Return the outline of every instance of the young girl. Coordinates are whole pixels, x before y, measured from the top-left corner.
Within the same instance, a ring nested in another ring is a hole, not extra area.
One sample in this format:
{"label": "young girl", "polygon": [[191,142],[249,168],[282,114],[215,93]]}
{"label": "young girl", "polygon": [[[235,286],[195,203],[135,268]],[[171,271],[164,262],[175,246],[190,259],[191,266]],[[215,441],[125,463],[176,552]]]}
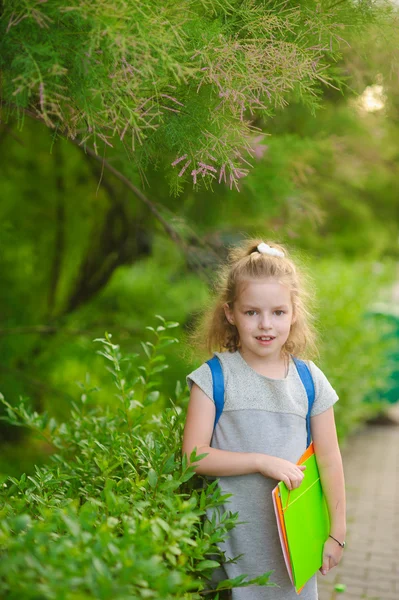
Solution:
{"label": "young girl", "polygon": [[[227,560],[242,555],[236,563],[226,562],[215,576],[215,581],[246,573],[250,579],[272,570],[271,580],[280,587],[251,586],[233,589],[232,600],[289,600],[298,597],[288,577],[281,548],[272,501],[272,490],[280,479],[291,489],[299,487],[304,476],[304,467],[295,465],[306,448],[307,435],[306,422],[308,398],[292,357],[304,355],[305,349],[312,348],[314,338],[304,300],[306,295],[300,273],[282,246],[265,244],[259,240],[251,240],[231,252],[229,263],[222,273],[220,289],[214,308],[207,317],[206,338],[208,350],[216,350],[222,366],[225,389],[224,409],[214,431],[215,408],[211,370],[206,363],[188,375],[187,380],[191,390],[183,441],[183,452],[189,457],[195,447],[198,454],[207,453],[196,465],[196,473],[219,478],[221,492],[233,494],[224,508],[233,512],[238,511],[240,524],[233,529],[221,549],[225,551]],[[338,397],[323,373],[313,362],[308,361],[315,388],[315,399],[311,415],[311,431],[321,479],[330,515],[330,535],[325,542],[321,572],[325,574],[341,560],[346,532],[344,478],[334,419],[333,406]],[[301,600],[316,600],[318,595],[315,575],[300,593]]]}

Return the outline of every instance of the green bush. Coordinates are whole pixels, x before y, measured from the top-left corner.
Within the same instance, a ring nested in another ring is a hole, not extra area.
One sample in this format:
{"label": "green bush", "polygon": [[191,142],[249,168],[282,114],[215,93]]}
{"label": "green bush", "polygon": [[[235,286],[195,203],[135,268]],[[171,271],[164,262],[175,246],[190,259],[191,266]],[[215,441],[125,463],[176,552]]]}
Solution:
{"label": "green bush", "polygon": [[[0,476],[0,597],[9,600],[63,600],[152,598],[156,599],[196,599],[209,592],[210,575],[224,558],[217,546],[237,521],[239,515],[226,512],[207,520],[206,509],[214,509],[216,514],[228,496],[222,496],[216,481],[200,487],[186,458],[181,459],[181,442],[187,398],[178,383],[174,401],[167,402],[160,392],[161,374],[167,367],[162,349],[176,341],[169,332],[177,324],[162,320],[161,325],[149,329],[155,341],[142,343],[145,360],[136,355],[123,357],[109,335],[99,341],[117,390],[117,402],[97,406],[90,400],[96,391],[83,384],[80,399],[72,404],[70,422],[59,424],[48,415],[30,411],[24,399],[15,407],[4,400],[7,422],[31,429],[54,448],[49,465],[37,467],[32,475],[23,474],[20,478]],[[248,582],[245,575],[218,584],[220,590],[252,584],[268,585],[269,573]],[[189,461],[201,460],[193,454]]]}

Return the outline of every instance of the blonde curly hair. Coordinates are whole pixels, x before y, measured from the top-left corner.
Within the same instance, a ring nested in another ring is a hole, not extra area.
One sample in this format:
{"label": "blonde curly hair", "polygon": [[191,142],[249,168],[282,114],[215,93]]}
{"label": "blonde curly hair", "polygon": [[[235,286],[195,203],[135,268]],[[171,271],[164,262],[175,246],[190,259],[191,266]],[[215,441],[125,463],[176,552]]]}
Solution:
{"label": "blonde curly hair", "polygon": [[263,241],[259,239],[249,239],[230,250],[227,262],[220,270],[215,292],[210,304],[203,314],[190,337],[191,348],[197,351],[211,353],[226,350],[234,352],[240,348],[240,341],[237,329],[227,320],[224,309],[226,303],[232,308],[239,294],[240,284],[251,279],[273,278],[290,287],[294,318],[288,338],[283,347],[284,352],[300,357],[311,357],[317,354],[316,345],[316,334],[312,323],[313,319],[309,311],[312,298],[309,292],[309,285],[304,271],[295,265],[293,261],[289,256],[286,248],[273,242],[265,242],[271,247],[283,252],[285,257],[275,256],[258,252],[257,246]]}

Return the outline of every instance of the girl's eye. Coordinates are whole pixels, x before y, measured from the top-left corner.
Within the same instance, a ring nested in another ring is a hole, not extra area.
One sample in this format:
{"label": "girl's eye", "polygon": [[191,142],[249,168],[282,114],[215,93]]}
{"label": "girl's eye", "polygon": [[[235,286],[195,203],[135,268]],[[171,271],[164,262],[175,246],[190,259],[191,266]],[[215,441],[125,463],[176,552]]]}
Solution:
{"label": "girl's eye", "polygon": [[281,315],[285,314],[283,310],[276,310],[275,313],[277,316],[281,316]]}
{"label": "girl's eye", "polygon": [[252,316],[256,314],[256,311],[254,310],[249,310],[244,313],[250,316]]}

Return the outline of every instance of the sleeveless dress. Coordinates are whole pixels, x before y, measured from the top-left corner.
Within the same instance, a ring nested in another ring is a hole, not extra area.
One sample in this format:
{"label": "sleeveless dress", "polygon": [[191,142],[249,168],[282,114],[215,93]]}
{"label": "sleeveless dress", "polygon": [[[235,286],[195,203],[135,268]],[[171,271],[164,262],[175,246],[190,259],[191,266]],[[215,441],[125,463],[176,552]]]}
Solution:
{"label": "sleeveless dress", "polygon": [[[222,365],[225,388],[225,402],[223,411],[211,439],[211,447],[237,452],[262,453],[280,457],[295,463],[305,451],[307,438],[306,421],[308,399],[294,362],[290,360],[287,376],[283,379],[272,379],[258,373],[251,368],[238,351],[217,353]],[[260,474],[256,473],[237,476],[225,476],[218,478],[222,493],[232,494],[221,511],[239,512],[239,523],[230,531],[227,540],[219,546],[225,553],[227,561],[242,554],[236,563],[226,563],[214,572],[212,583],[245,574],[251,579],[273,570],[269,581],[275,583],[278,587],[254,586],[232,589],[232,600],[293,600],[298,598],[287,572],[281,548],[271,494],[277,482]],[[317,415],[328,409],[338,400],[338,396],[323,373],[313,362],[308,361],[315,387],[315,400],[311,416]],[[211,370],[206,362],[186,377],[190,389],[195,382],[213,402],[213,388]],[[306,585],[299,596],[300,600],[317,600],[317,584],[315,575]],[[212,518],[212,512],[208,511],[208,518]]]}

